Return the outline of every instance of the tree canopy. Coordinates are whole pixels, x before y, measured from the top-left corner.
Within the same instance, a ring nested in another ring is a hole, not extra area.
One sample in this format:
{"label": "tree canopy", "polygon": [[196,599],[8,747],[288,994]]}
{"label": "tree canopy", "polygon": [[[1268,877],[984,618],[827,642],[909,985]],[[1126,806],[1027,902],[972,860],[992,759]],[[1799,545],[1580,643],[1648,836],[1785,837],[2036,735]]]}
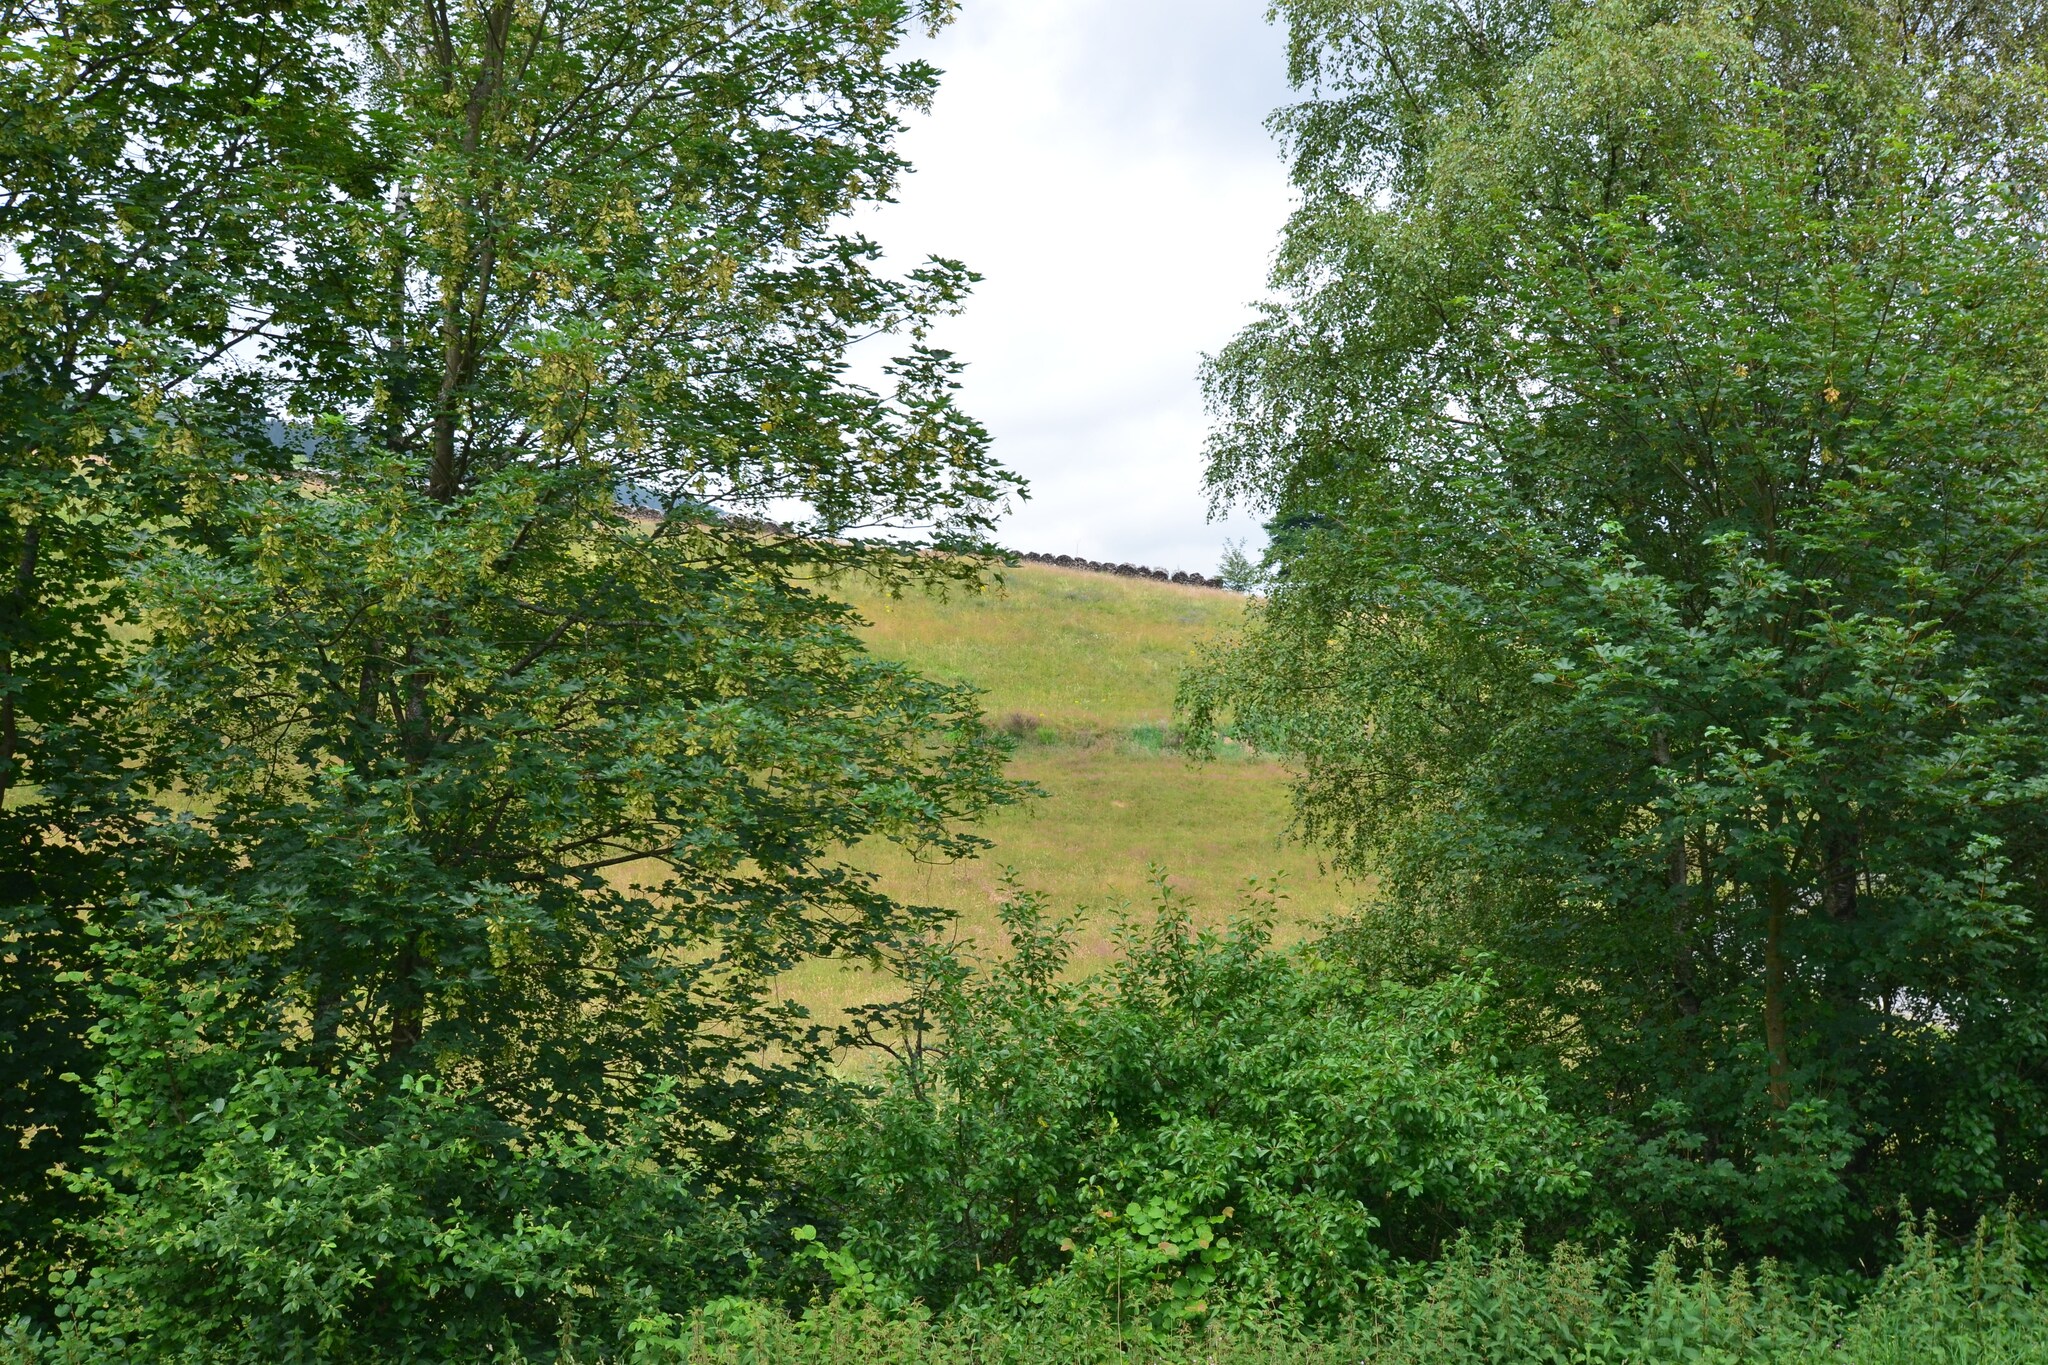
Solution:
{"label": "tree canopy", "polygon": [[1615,1174],[1649,1225],[1678,1214],[1725,1223],[1757,1250],[1832,1258],[1859,1244],[1901,1198],[1957,1212],[2042,1196],[2048,1117],[2041,986],[2048,537],[2048,290],[2040,17],[2031,7],[1834,3],[1725,8],[1614,2],[1567,6],[1420,2],[1285,4],[1306,101],[1280,115],[1302,196],[1273,276],[1279,299],[1210,365],[1212,489],[1265,510],[1274,531],[1254,631],[1189,691],[1195,713],[1297,757],[1301,826],[1391,886],[1385,969],[1424,971],[1464,950],[1498,954],[1557,1093],[1614,1119]]}
{"label": "tree canopy", "polygon": [[[927,101],[937,73],[894,52],[918,14],[898,0],[504,4],[182,9],[124,29],[121,7],[10,15],[7,229],[13,252],[9,456],[8,552],[40,577],[7,668],[8,767],[28,877],[7,899],[48,951],[10,954],[42,1026],[74,1044],[37,1050],[35,1083],[54,1095],[91,1019],[94,1116],[61,1117],[94,1274],[60,1296],[89,1338],[142,1351],[270,1360],[554,1341],[569,1297],[605,1284],[595,1319],[678,1303],[746,1272],[749,1221],[774,1217],[770,1133],[818,1080],[824,1034],[771,988],[804,959],[869,956],[931,914],[881,896],[842,854],[869,836],[952,853],[976,846],[961,823],[1012,792],[971,695],[868,657],[820,579],[854,569],[894,582],[974,580],[1003,500],[1023,491],[953,401],[955,362],[923,339],[973,279],[950,260],[887,275],[847,213],[892,191],[900,116]],[[44,869],[83,846],[108,873],[95,892],[58,903]],[[102,763],[76,776],[78,723],[113,716]],[[895,337],[881,388],[853,373],[853,347]],[[428,1284],[453,1257],[468,1295],[459,1307]],[[52,823],[75,788],[96,819]]]}

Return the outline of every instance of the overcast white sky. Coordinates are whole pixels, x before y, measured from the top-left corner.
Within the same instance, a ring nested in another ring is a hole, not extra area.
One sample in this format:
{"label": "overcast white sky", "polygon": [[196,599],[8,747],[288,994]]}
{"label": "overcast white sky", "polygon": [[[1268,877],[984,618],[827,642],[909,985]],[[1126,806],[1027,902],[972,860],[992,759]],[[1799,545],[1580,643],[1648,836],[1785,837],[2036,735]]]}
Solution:
{"label": "overcast white sky", "polygon": [[1196,370],[1250,316],[1290,201],[1283,164],[1262,120],[1287,98],[1283,35],[1264,21],[1265,0],[965,0],[958,22],[915,49],[946,72],[932,113],[915,118],[901,146],[916,168],[895,203],[861,219],[898,269],[936,253],[961,259],[985,276],[963,316],[947,322],[934,340],[968,361],[963,404],[991,428],[1000,458],[1031,481],[1033,497],[1013,514],[999,537],[1011,548],[1211,572],[1226,538],[1259,538],[1249,520],[1209,523],[1200,478],[1205,423]]}

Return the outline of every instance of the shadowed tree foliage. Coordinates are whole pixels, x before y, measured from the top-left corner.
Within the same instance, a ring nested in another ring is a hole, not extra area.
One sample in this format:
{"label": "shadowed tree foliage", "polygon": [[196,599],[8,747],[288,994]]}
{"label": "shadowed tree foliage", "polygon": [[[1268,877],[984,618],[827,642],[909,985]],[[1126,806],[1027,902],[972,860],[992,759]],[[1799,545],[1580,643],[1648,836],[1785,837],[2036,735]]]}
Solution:
{"label": "shadowed tree foliage", "polygon": [[71,1073],[88,1069],[83,1036],[91,1011],[71,973],[85,965],[84,916],[119,880],[105,849],[123,836],[123,719],[106,701],[130,607],[121,572],[145,527],[163,535],[180,491],[153,456],[171,422],[210,428],[254,420],[247,392],[215,365],[225,348],[262,330],[294,273],[279,254],[286,218],[317,215],[367,181],[339,105],[341,66],[321,43],[318,6],[157,6],[24,2],[0,6],[0,698],[0,1317],[34,1303],[46,1268],[67,1246],[52,1220],[76,1208],[52,1166],[76,1167],[89,1117]]}
{"label": "shadowed tree foliage", "polygon": [[[919,13],[897,0],[506,3],[238,15],[251,32],[320,53],[326,93],[273,90],[279,107],[316,101],[361,157],[362,175],[310,196],[290,148],[253,158],[247,274],[212,267],[213,347],[191,346],[190,402],[139,385],[107,396],[143,434],[156,523],[123,586],[149,630],[115,691],[127,774],[159,802],[118,846],[126,895],[99,935],[96,1105],[88,1280],[62,1292],[81,1349],[141,1358],[278,1359],[558,1350],[738,1282],[775,1215],[767,1135],[817,1082],[822,1040],[773,982],[806,958],[867,955],[928,913],[892,903],[839,855],[871,835],[947,853],[976,846],[957,824],[1012,793],[971,696],[868,657],[818,577],[855,568],[897,583],[975,579],[994,514],[1022,486],[987,455],[985,432],[953,406],[955,364],[922,339],[973,278],[947,260],[889,277],[844,216],[891,191],[900,114],[927,101],[937,73],[893,51]],[[902,343],[875,387],[850,374],[848,348],[890,333]],[[24,65],[26,89],[61,114],[86,108],[60,75]],[[90,457],[73,456],[74,498],[100,494]]]}

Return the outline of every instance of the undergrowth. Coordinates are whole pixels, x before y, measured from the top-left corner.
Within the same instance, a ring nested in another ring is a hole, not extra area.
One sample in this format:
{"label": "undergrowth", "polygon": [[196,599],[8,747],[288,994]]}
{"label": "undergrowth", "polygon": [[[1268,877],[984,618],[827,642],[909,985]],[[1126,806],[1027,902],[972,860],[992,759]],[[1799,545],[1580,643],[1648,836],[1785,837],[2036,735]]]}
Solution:
{"label": "undergrowth", "polygon": [[618,1360],[716,1365],[1032,1365],[1198,1361],[1210,1365],[1365,1365],[1656,1365],[1700,1362],[1721,1365],[2008,1365],[2048,1361],[2048,1301],[2029,1283],[2016,1231],[1984,1231],[1963,1249],[1945,1248],[1932,1230],[1907,1226],[1896,1265],[1853,1303],[1803,1290],[1770,1266],[1719,1268],[1711,1260],[1712,1243],[1676,1243],[1642,1275],[1630,1275],[1624,1254],[1593,1255],[1567,1248],[1542,1258],[1512,1243],[1484,1249],[1468,1241],[1435,1266],[1384,1280],[1378,1305],[1327,1332],[1303,1333],[1253,1304],[1189,1333],[1160,1334],[1056,1283],[1009,1306],[930,1317],[918,1312],[884,1314],[836,1300],[794,1318],[747,1301],[727,1301],[670,1330],[652,1330]]}
{"label": "undergrowth", "polygon": [[[1057,1365],[1199,1362],[1209,1365],[1565,1365],[1693,1365],[2021,1365],[2048,1361],[2048,1300],[2030,1280],[2019,1235],[2010,1221],[1961,1247],[1945,1244],[1931,1227],[1904,1227],[1898,1262],[1859,1296],[1848,1298],[1806,1290],[1771,1266],[1714,1265],[1712,1240],[1679,1239],[1642,1274],[1630,1274],[1626,1252],[1591,1254],[1568,1247],[1540,1257],[1510,1239],[1486,1247],[1468,1239],[1437,1264],[1385,1277],[1372,1307],[1325,1331],[1303,1331],[1266,1306],[1242,1303],[1197,1328],[1162,1333],[1147,1326],[1142,1304],[1107,1304],[1067,1278],[936,1316],[919,1306],[884,1311],[845,1293],[793,1315],[768,1302],[736,1297],[715,1300],[684,1319],[653,1311],[633,1321],[624,1341],[577,1340],[569,1323],[553,1361],[602,1365]],[[0,1337],[0,1365],[76,1365],[104,1359],[17,1327]]]}

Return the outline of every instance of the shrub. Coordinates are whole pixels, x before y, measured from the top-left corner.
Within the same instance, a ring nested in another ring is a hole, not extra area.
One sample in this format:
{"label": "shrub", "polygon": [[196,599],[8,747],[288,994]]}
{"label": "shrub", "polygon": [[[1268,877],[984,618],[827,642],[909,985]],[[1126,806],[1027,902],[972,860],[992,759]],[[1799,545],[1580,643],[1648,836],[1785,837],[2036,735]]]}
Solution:
{"label": "shrub", "polygon": [[225,972],[170,988],[162,954],[110,946],[106,981],[92,990],[103,1017],[93,1033],[104,1065],[91,1083],[101,1123],[92,1166],[73,1183],[96,1204],[81,1263],[61,1272],[56,1296],[68,1360],[269,1365],[336,1360],[569,1359],[580,1342],[615,1343],[633,1320],[651,1311],[682,1311],[745,1284],[754,1216],[739,1182],[693,1158],[699,1101],[674,1081],[649,1080],[632,1105],[592,1115],[581,1125],[515,1123],[484,1086],[430,1073],[399,1073],[375,1050],[348,1053],[327,1066],[263,1045],[253,1024],[279,1005]]}
{"label": "shrub", "polygon": [[1122,962],[1093,981],[1064,981],[1075,922],[1048,920],[1036,898],[1017,894],[1001,909],[1010,955],[979,965],[946,944],[929,944],[900,965],[914,987],[907,1000],[863,1016],[860,1036],[893,1059],[873,1101],[850,1102],[811,1130],[828,1236],[897,1294],[941,1305],[1064,1274],[1095,1286],[1102,1300],[1144,1300],[1156,1317],[1205,1318],[1217,1294],[1276,1297],[1322,1320],[1351,1306],[1362,1283],[1400,1257],[1429,1257],[1465,1229],[1550,1212],[1583,1188],[1574,1128],[1551,1114],[1538,1084],[1493,1063],[1488,982],[1478,971],[1421,988],[1369,983],[1307,951],[1273,952],[1258,900],[1224,935],[1196,930],[1185,904],[1162,884],[1159,914],[1148,933],[1121,927]]}

